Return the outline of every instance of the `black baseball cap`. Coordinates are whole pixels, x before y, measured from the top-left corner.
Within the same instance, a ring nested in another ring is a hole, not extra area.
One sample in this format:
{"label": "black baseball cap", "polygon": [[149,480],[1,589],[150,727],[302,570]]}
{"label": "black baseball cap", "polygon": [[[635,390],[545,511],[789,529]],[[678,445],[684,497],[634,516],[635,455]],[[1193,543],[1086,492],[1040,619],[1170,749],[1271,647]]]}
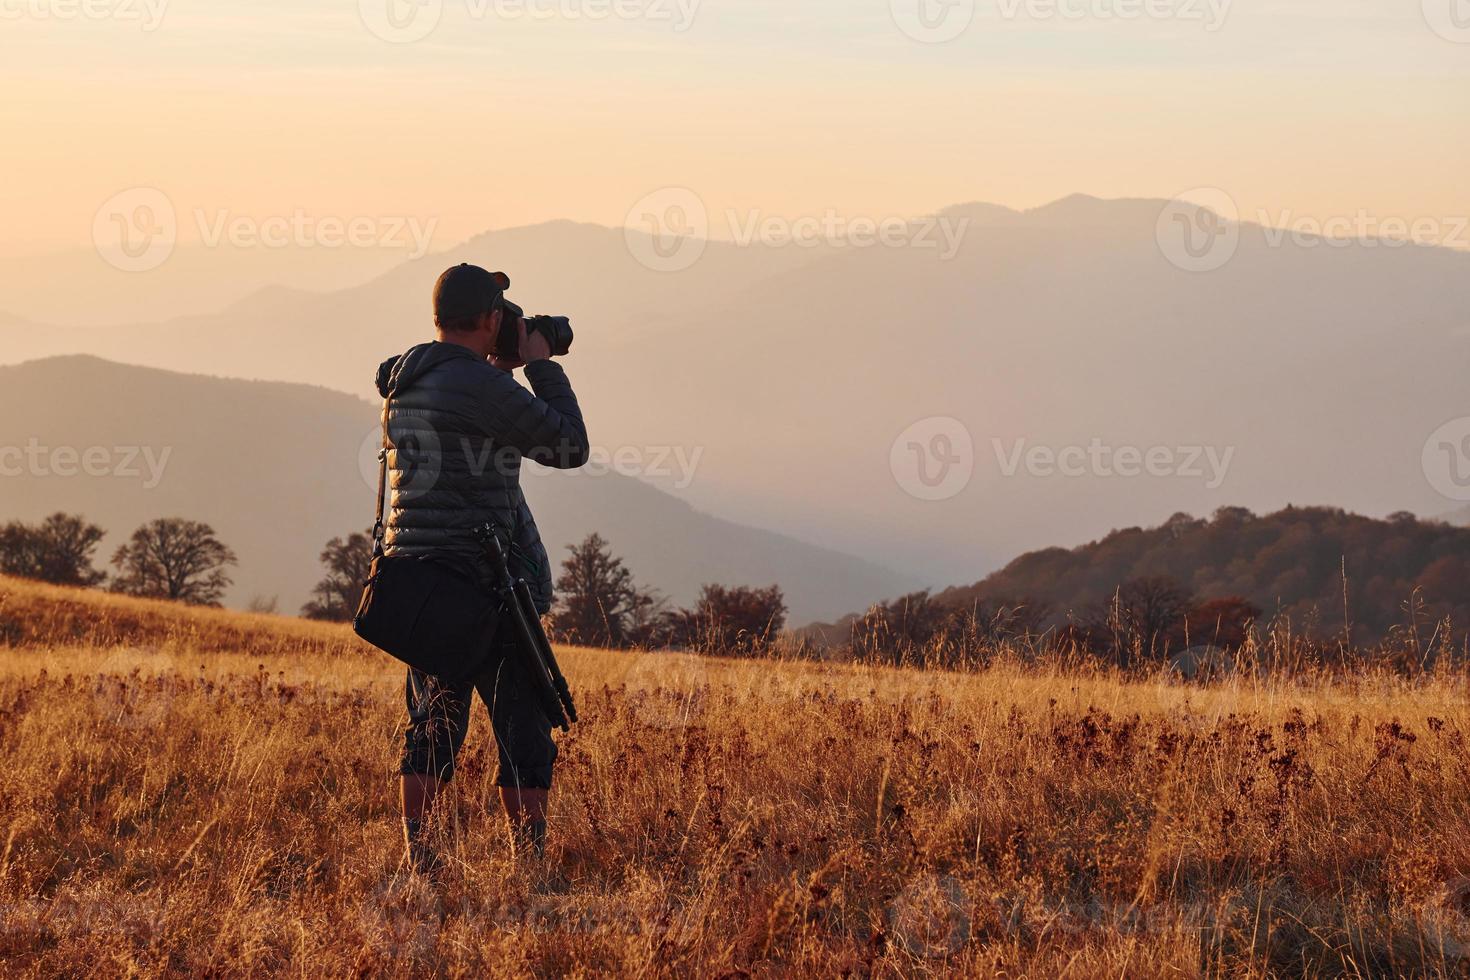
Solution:
{"label": "black baseball cap", "polygon": [[480,267],[464,263],[447,269],[438,279],[433,290],[433,309],[436,324],[471,317],[490,312],[497,308],[510,284],[508,276],[500,272],[492,273]]}

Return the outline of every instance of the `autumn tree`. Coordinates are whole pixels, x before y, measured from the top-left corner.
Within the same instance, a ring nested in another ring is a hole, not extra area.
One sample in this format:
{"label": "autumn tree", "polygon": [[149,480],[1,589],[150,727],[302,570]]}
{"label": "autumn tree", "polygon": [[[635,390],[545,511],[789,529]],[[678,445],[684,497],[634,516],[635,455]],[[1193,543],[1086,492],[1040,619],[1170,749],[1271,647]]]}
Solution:
{"label": "autumn tree", "polygon": [[556,581],[557,604],[553,618],[554,630],[569,642],[592,646],[617,648],[627,644],[629,620],[639,608],[639,593],[630,570],[612,553],[608,542],[598,534],[592,533],[579,544],[568,546],[571,555],[563,562],[561,574]]}
{"label": "autumn tree", "polygon": [[0,572],[60,584],[82,586],[98,585],[105,577],[105,573],[93,567],[93,555],[105,532],[80,516],[57,512],[36,526],[12,522],[0,528]]}
{"label": "autumn tree", "polygon": [[1185,619],[1184,629],[1180,630],[1179,645],[1194,646],[1204,644],[1221,647],[1237,648],[1245,643],[1251,626],[1260,619],[1261,609],[1242,597],[1233,596],[1207,600],[1198,604],[1189,611]]}
{"label": "autumn tree", "polygon": [[168,599],[199,605],[219,605],[224,592],[233,581],[226,568],[239,564],[233,551],[221,542],[208,524],[179,518],[162,518],[139,527],[127,542],[118,548],[110,561],[118,570],[112,583],[113,590],[130,595]]}
{"label": "autumn tree", "polygon": [[716,653],[735,654],[753,654],[768,651],[784,627],[787,609],[779,584],[764,588],[734,587],[708,584],[703,586],[699,600],[693,609],[684,609],[670,615],[670,640],[677,645]]}
{"label": "autumn tree", "polygon": [[356,613],[369,571],[372,557],[373,537],[370,530],[331,539],[320,554],[320,560],[326,571],[325,575],[313,588],[312,597],[302,608],[302,616],[311,619],[342,622],[350,621]]}

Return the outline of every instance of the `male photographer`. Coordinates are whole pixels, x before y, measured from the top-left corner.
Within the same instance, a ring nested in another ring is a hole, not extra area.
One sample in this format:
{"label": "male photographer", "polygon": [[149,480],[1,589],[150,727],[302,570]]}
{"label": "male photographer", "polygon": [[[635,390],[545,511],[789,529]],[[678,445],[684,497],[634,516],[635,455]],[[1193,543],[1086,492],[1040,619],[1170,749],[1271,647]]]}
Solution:
{"label": "male photographer", "polygon": [[[378,391],[387,399],[388,464],[392,494],[384,532],[384,554],[454,562],[483,579],[488,572],[472,530],[489,522],[509,533],[511,574],[529,582],[538,611],[545,614],[551,603],[551,566],[519,484],[521,458],[564,470],[583,466],[589,454],[588,438],[575,395],[562,368],[550,359],[555,343],[561,353],[571,341],[568,323],[538,317],[530,330],[519,308],[504,298],[509,279],[465,263],[441,274],[432,293],[437,337],[381,364],[377,378]],[[409,862],[417,871],[432,871],[439,861],[424,832],[439,787],[450,780],[468,727],[473,693],[478,691],[489,712],[499,757],[498,785],[516,849],[543,853],[547,805],[557,750],[551,735],[552,725],[533,694],[531,677],[517,652],[508,624],[502,621],[489,665],[475,679],[455,685],[410,668],[405,686],[409,716],[400,768],[403,819]],[[532,392],[519,385],[511,373],[522,366]]]}

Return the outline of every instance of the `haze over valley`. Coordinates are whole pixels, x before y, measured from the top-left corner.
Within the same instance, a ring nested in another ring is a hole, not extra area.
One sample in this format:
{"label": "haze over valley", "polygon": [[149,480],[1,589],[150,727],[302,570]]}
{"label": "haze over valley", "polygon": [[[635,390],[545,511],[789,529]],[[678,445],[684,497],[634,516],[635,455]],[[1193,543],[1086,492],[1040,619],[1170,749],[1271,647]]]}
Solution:
{"label": "haze over valley", "polygon": [[[445,265],[466,260],[511,273],[513,297],[530,311],[572,315],[578,339],[566,362],[603,458],[706,513],[861,558],[835,610],[817,596],[800,608],[814,617],[849,611],[903,583],[938,587],[975,580],[1029,549],[1087,542],[1117,527],[1155,524],[1177,510],[1203,516],[1228,503],[1267,512],[1290,503],[1335,505],[1377,516],[1404,509],[1433,517],[1456,506],[1424,478],[1423,447],[1437,427],[1463,413],[1462,379],[1470,327],[1470,255],[1457,249],[1365,241],[1342,243],[1241,223],[1229,260],[1205,272],[1183,269],[1160,235],[1168,202],[1072,197],[1024,213],[993,205],[956,206],[936,216],[955,243],[950,257],[942,235],[898,247],[710,241],[692,264],[671,271],[648,261],[685,241],[564,220],[487,234],[373,275],[371,263],[357,268],[362,283],[324,292],[270,285],[215,312],[101,327],[0,322],[6,363],[75,352],[174,371],[311,384],[368,399],[377,362],[429,336],[428,287]],[[916,497],[909,472],[953,434],[968,440],[972,478],[947,500]],[[318,413],[296,413],[290,428],[315,453],[357,451],[365,435],[345,419],[331,422]],[[361,482],[333,477],[326,510],[369,517]],[[79,408],[87,418],[110,415],[137,392],[91,388]],[[596,527],[585,499],[547,521],[565,539]],[[657,523],[634,535],[627,548],[651,555]],[[290,594],[313,573],[310,561],[278,590]],[[741,578],[776,580],[757,560]],[[528,492],[554,500],[553,479]],[[164,275],[176,258],[134,280]],[[813,588],[783,579],[789,595]],[[37,432],[33,407],[22,429]]]}

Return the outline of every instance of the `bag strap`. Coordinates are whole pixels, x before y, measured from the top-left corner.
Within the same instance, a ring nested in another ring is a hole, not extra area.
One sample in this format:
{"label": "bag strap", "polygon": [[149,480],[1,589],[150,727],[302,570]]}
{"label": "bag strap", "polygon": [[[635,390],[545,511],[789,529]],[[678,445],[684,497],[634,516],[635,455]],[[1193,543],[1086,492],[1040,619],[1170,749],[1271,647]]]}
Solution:
{"label": "bag strap", "polygon": [[391,394],[385,398],[382,414],[382,444],[378,453],[379,467],[373,536],[373,557],[382,557],[384,550],[385,526],[384,520],[385,510],[385,499],[387,488],[388,454],[390,444],[389,437],[388,422],[392,400]]}

